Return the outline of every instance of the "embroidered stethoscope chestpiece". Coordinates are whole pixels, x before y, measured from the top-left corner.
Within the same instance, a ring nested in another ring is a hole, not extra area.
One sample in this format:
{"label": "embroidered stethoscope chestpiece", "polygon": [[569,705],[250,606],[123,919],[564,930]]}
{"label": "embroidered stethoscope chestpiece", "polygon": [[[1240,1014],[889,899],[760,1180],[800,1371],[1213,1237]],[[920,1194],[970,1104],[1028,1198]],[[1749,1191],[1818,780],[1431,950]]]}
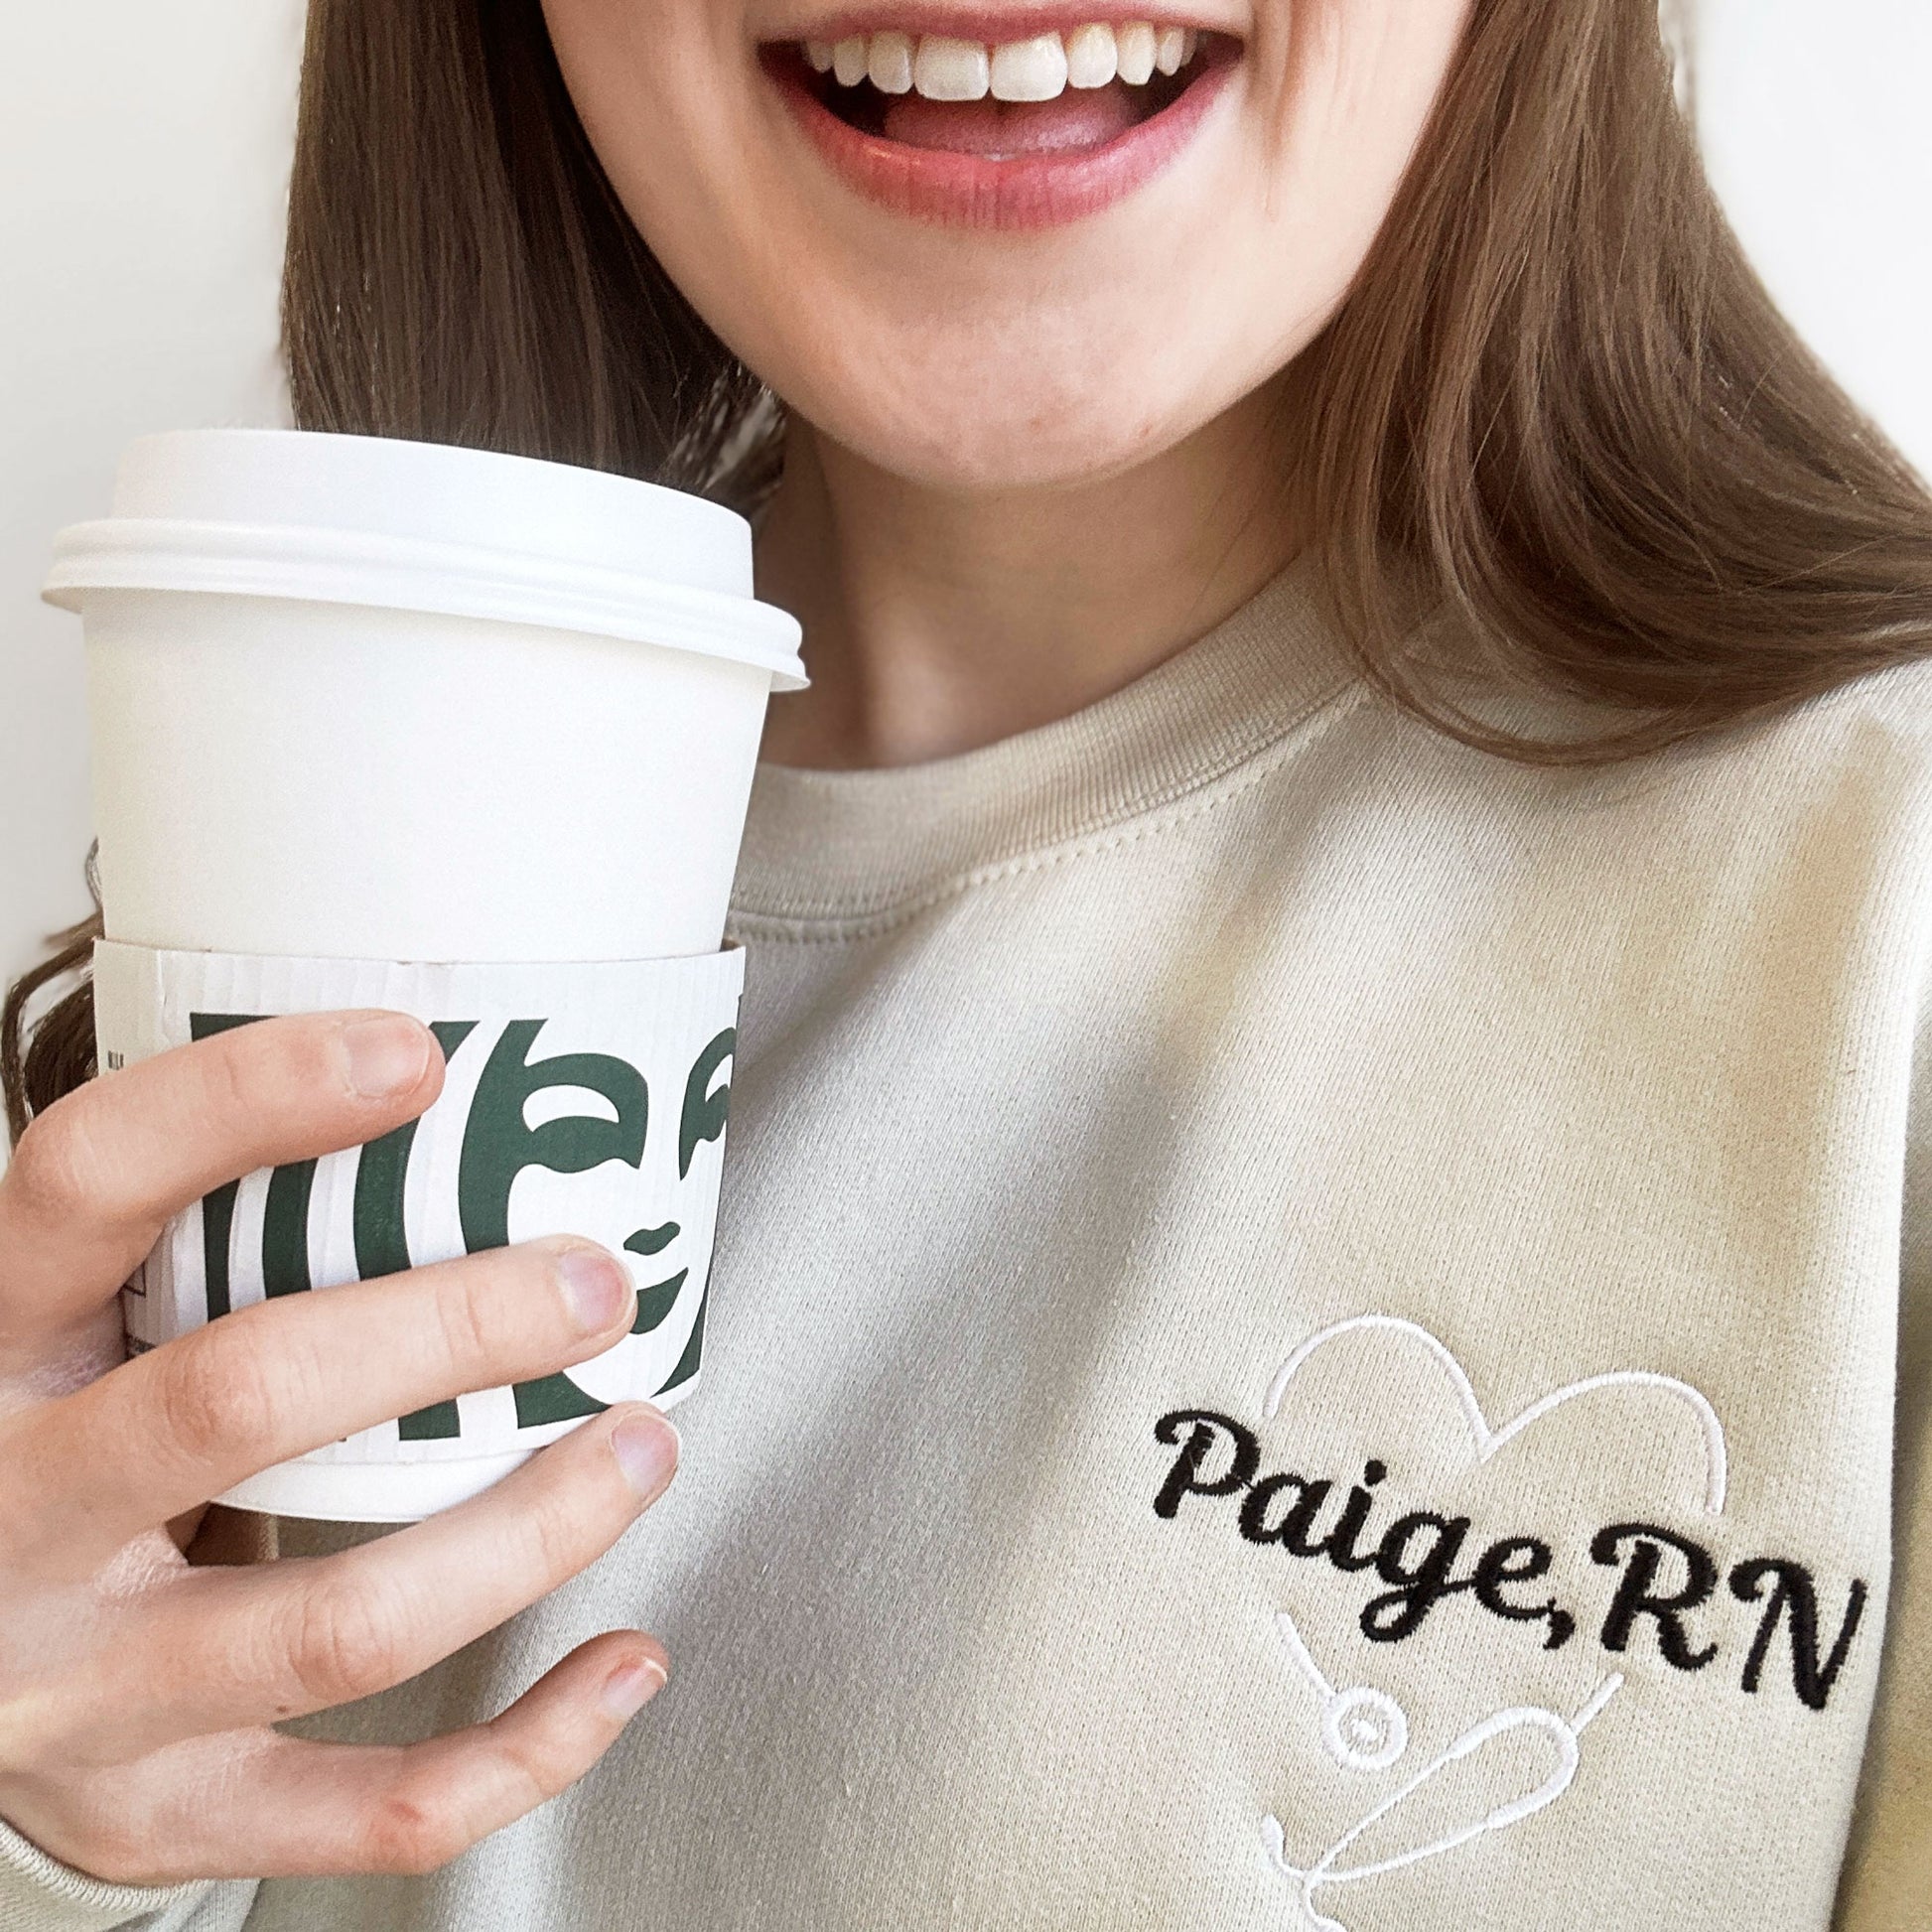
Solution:
{"label": "embroidered stethoscope chestpiece", "polygon": [[1392,1697],[1368,1687],[1359,1686],[1327,1695],[1320,1720],[1320,1733],[1325,1746],[1338,1763],[1350,1769],[1375,1773],[1399,1761],[1408,1746],[1409,1728],[1406,1715]]}

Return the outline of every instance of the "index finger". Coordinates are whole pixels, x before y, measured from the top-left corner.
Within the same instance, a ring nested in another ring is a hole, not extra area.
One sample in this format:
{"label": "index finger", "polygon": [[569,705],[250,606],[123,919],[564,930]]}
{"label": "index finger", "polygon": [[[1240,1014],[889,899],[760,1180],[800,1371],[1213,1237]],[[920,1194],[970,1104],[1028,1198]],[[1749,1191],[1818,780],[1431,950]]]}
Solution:
{"label": "index finger", "polygon": [[91,1314],[119,1289],[149,1252],[169,1219],[214,1188],[255,1170],[315,1158],[375,1139],[425,1111],[441,1090],[445,1063],[431,1031],[407,1014],[357,1011],[266,1019],[158,1055],[90,1082],[65,1097],[30,1123],[0,1183],[0,1354],[18,1355]]}

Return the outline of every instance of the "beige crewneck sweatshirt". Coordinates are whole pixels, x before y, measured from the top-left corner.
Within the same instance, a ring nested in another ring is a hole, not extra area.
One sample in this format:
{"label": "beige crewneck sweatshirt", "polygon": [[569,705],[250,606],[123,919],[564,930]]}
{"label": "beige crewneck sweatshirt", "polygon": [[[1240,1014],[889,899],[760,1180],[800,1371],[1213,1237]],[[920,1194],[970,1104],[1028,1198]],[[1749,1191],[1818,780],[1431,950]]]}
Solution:
{"label": "beige crewneck sweatshirt", "polygon": [[[1705,1932],[1932,1925],[1932,1030],[1922,1022],[1932,930],[1932,663],[1865,677],[1779,720],[1612,770],[1532,770],[1483,757],[1396,714],[1354,679],[1301,564],[1173,660],[1075,717],[967,756],[898,771],[759,773],[733,921],[751,951],[702,1388],[678,1413],[684,1464],[666,1499],[592,1573],[413,1684],[300,1727],[320,1735],[399,1740],[489,1714],[594,1631],[635,1622],[667,1641],[672,1681],[580,1787],[431,1877],[131,1888],[96,1884],[4,1835],[0,1927],[356,1932],[514,1927],[900,1932],[906,1927],[1544,1932],[1565,1925]],[[371,1531],[287,1524],[285,1550],[328,1550]]]}

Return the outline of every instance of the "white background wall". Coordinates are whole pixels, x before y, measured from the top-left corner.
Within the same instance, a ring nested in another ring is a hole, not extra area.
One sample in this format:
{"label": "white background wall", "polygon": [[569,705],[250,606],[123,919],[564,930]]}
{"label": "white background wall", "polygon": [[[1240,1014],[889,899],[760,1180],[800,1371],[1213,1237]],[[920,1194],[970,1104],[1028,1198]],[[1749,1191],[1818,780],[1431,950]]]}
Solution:
{"label": "white background wall", "polygon": [[55,529],[105,510],[117,451],[135,434],[178,426],[274,424],[285,409],[275,349],[277,283],[300,40],[301,0],[0,0],[0,970],[10,975],[36,953],[41,935],[88,910],[80,867],[90,839],[77,620],[42,605],[37,596]]}
{"label": "white background wall", "polygon": [[[276,284],[300,29],[301,0],[0,0],[0,972],[17,971],[47,931],[87,909],[79,869],[89,836],[76,621],[41,606],[36,596],[55,529],[105,509],[114,456],[131,436],[155,428],[279,422],[285,407],[274,356]],[[1856,393],[1929,474],[1932,467],[1932,3],[1922,0],[1697,0],[1698,109],[1715,178],[1780,300]]]}
{"label": "white background wall", "polygon": [[1711,176],[1761,271],[1793,322],[1927,476],[1932,476],[1932,0],[1695,0],[1697,116]]}

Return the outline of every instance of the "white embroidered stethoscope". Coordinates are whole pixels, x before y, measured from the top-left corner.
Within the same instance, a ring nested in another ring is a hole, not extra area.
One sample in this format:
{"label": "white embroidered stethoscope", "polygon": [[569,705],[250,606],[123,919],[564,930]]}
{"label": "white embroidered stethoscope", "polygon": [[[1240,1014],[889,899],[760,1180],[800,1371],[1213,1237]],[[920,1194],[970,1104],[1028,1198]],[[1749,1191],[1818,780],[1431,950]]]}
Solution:
{"label": "white embroidered stethoscope", "polygon": [[[1339,1922],[1322,1914],[1313,1903],[1315,1891],[1384,1874],[1449,1852],[1486,1833],[1518,1824],[1558,1800],[1569,1788],[1580,1764],[1580,1736],[1624,1683],[1621,1672],[1607,1676],[1576,1715],[1568,1719],[1543,1707],[1513,1707],[1497,1711],[1461,1734],[1426,1766],[1349,1828],[1308,1868],[1288,1862],[1284,1826],[1272,1813],[1263,1820],[1262,1833],[1272,1864],[1280,1874],[1298,1886],[1305,1911],[1320,1932],[1346,1932]],[[1557,1759],[1549,1775],[1530,1792],[1492,1809],[1479,1820],[1394,1856],[1365,1864],[1342,1866],[1337,1863],[1357,1840],[1449,1767],[1497,1738],[1515,1731],[1538,1731],[1554,1744]],[[1325,1749],[1345,1769],[1373,1773],[1389,1768],[1405,1754],[1409,1740],[1409,1722],[1399,1703],[1385,1693],[1363,1685],[1335,1690],[1316,1664],[1288,1611],[1277,1611],[1276,1625],[1298,1667],[1321,1700],[1320,1733]]]}

